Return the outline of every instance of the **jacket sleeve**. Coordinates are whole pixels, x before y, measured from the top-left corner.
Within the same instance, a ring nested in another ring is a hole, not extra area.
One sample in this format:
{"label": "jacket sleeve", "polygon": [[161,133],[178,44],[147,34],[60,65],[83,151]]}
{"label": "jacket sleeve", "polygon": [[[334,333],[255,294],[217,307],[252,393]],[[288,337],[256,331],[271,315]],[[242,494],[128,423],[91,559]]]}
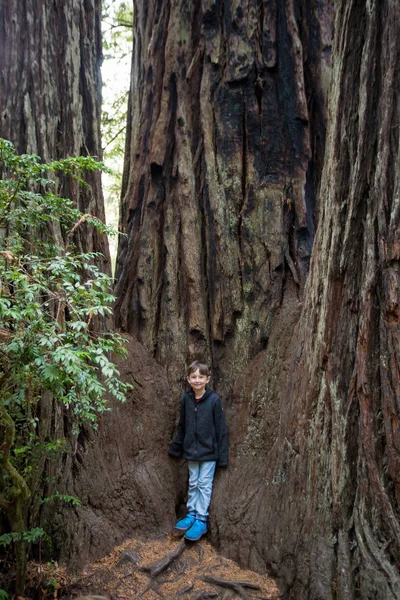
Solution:
{"label": "jacket sleeve", "polygon": [[176,435],[174,439],[169,446],[168,454],[172,456],[181,456],[183,449],[183,445],[185,434],[185,403],[184,396],[182,396],[180,402],[180,415]]}
{"label": "jacket sleeve", "polygon": [[218,449],[218,467],[224,467],[228,466],[228,436],[227,425],[224,411],[223,411],[221,399],[219,396],[215,403],[214,410],[214,417],[216,433],[217,437]]}

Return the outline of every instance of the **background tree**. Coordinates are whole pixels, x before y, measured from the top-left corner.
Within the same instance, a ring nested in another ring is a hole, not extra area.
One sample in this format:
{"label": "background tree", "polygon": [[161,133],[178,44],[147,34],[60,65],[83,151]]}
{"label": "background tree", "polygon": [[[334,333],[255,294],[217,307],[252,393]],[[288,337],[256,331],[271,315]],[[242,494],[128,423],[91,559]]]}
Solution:
{"label": "background tree", "polygon": [[[101,90],[100,68],[102,51],[101,44],[101,0],[83,0],[55,3],[49,0],[31,0],[24,6],[15,0],[0,2],[0,76],[1,80],[0,107],[0,136],[11,141],[15,146],[18,153],[31,153],[39,155],[44,162],[66,157],[91,155],[98,158],[102,156],[100,136]],[[82,213],[90,213],[104,221],[104,211],[100,172],[88,175],[89,188],[82,188],[75,180],[66,178],[59,193],[73,200]],[[89,227],[84,227],[79,234],[79,244],[84,251],[100,251],[105,257],[104,268],[109,269],[109,254],[106,236],[100,235]],[[59,231],[53,231],[55,238],[59,237]]]}
{"label": "background tree", "polygon": [[[91,155],[101,158],[100,125],[101,80],[100,75],[101,52],[101,0],[85,0],[59,2],[32,0],[24,4],[12,0],[0,2],[0,136],[13,142],[18,152],[38,154],[44,162],[70,156]],[[84,214],[94,215],[104,222],[104,211],[100,172],[91,172],[87,177],[88,186],[81,186],[77,180],[66,176],[60,176],[60,196],[71,199],[74,205]],[[64,439],[70,432],[62,410],[49,392],[41,395],[37,434],[42,439]],[[81,252],[99,252],[95,260],[102,270],[110,272],[108,244],[105,235],[83,223],[76,231],[74,242]],[[58,461],[52,464],[46,463],[45,481],[38,477],[35,483],[41,493],[51,494],[65,474]],[[54,245],[64,247],[64,234],[55,220],[43,226],[49,229]],[[4,229],[0,234],[4,238]]]}

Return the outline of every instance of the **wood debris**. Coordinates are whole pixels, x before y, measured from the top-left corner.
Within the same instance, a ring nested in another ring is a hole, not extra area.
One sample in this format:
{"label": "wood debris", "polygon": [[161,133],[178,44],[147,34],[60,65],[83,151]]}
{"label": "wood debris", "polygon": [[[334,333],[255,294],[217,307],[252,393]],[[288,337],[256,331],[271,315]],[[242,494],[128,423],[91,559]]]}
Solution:
{"label": "wood debris", "polygon": [[[242,569],[233,561],[223,558],[204,539],[194,544],[170,535],[165,535],[161,538],[148,540],[131,539],[115,549],[107,556],[91,565],[75,579],[67,581],[59,591],[59,597],[71,600],[83,595],[99,594],[115,600],[129,600],[136,598],[146,600],[175,600],[179,598],[190,600],[206,600],[226,597],[253,600],[264,598],[273,599],[281,596],[274,580],[269,576]],[[130,555],[134,560],[125,559]]]}

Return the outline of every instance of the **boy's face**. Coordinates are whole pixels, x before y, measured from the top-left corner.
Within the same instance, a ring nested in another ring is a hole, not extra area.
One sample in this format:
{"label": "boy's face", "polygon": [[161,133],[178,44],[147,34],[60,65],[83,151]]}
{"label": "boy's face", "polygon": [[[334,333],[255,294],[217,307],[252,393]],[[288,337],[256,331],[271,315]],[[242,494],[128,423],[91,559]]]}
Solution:
{"label": "boy's face", "polygon": [[191,386],[197,397],[201,397],[203,395],[206,386],[210,380],[210,377],[200,373],[199,369],[191,373],[187,378],[190,387]]}

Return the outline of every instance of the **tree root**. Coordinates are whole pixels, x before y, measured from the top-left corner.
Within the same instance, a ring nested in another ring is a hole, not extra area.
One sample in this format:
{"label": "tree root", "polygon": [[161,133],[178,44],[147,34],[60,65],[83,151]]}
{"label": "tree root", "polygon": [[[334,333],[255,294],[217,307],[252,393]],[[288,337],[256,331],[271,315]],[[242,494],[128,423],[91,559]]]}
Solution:
{"label": "tree root", "polygon": [[177,596],[181,596],[185,594],[193,589],[194,585],[191,583],[183,588],[177,592]]}
{"label": "tree root", "polygon": [[178,546],[172,551],[168,553],[161,559],[149,565],[145,565],[139,568],[139,570],[147,572],[150,574],[150,578],[153,579],[159,575],[163,571],[176,559],[180,556],[186,547],[186,540],[183,538]]}
{"label": "tree root", "polygon": [[195,594],[191,600],[207,600],[215,598],[218,598],[218,593],[212,590],[201,590]]}
{"label": "tree root", "polygon": [[[180,556],[187,546],[185,538],[183,538],[178,546],[159,560],[153,563],[139,567],[138,570],[149,573],[150,579],[146,588],[137,598],[142,598],[147,592],[151,590],[163,600],[165,600],[165,597],[159,588],[161,581],[156,581],[156,577],[166,569]],[[183,570],[186,568],[186,560],[184,563]]]}
{"label": "tree root", "polygon": [[243,600],[247,600],[248,598],[245,589],[246,588],[254,590],[260,590],[260,586],[245,581],[241,581],[229,580],[215,577],[211,576],[205,576],[202,578],[205,582],[231,589],[237,593]]}
{"label": "tree root", "polygon": [[166,600],[164,594],[160,591],[158,583],[152,578],[151,578],[147,586],[137,597],[138,599],[143,597],[147,592],[151,590],[156,594],[163,600]]}
{"label": "tree root", "polygon": [[[186,559],[182,555],[185,549],[192,546],[183,538],[175,548],[156,561],[139,567],[136,563],[141,559],[138,555],[125,552],[117,563],[118,568],[124,564],[132,562],[134,567],[123,575],[119,573],[117,577],[119,581],[117,587],[126,579],[132,577],[137,580],[138,572],[145,572],[149,578],[146,584],[141,580],[139,584],[141,591],[134,598],[142,599],[149,592],[153,592],[162,600],[167,600],[170,596],[164,594],[161,590],[161,586],[166,583],[177,582],[186,569],[188,564]],[[247,581],[227,579],[203,574],[201,580],[212,585],[227,588],[226,594],[232,595],[232,592],[243,600],[250,600],[250,596],[256,600],[254,595],[247,592],[261,589],[259,585]],[[174,597],[182,597],[192,591],[191,600],[210,600],[224,597],[224,592],[211,589],[193,590],[194,584],[189,581],[189,584],[177,591]],[[73,584],[70,588],[86,579],[91,577],[92,573]],[[204,573],[209,569],[210,564],[199,569]],[[273,600],[262,596],[258,595],[259,600]],[[168,567],[172,567],[170,572],[165,572]]]}

